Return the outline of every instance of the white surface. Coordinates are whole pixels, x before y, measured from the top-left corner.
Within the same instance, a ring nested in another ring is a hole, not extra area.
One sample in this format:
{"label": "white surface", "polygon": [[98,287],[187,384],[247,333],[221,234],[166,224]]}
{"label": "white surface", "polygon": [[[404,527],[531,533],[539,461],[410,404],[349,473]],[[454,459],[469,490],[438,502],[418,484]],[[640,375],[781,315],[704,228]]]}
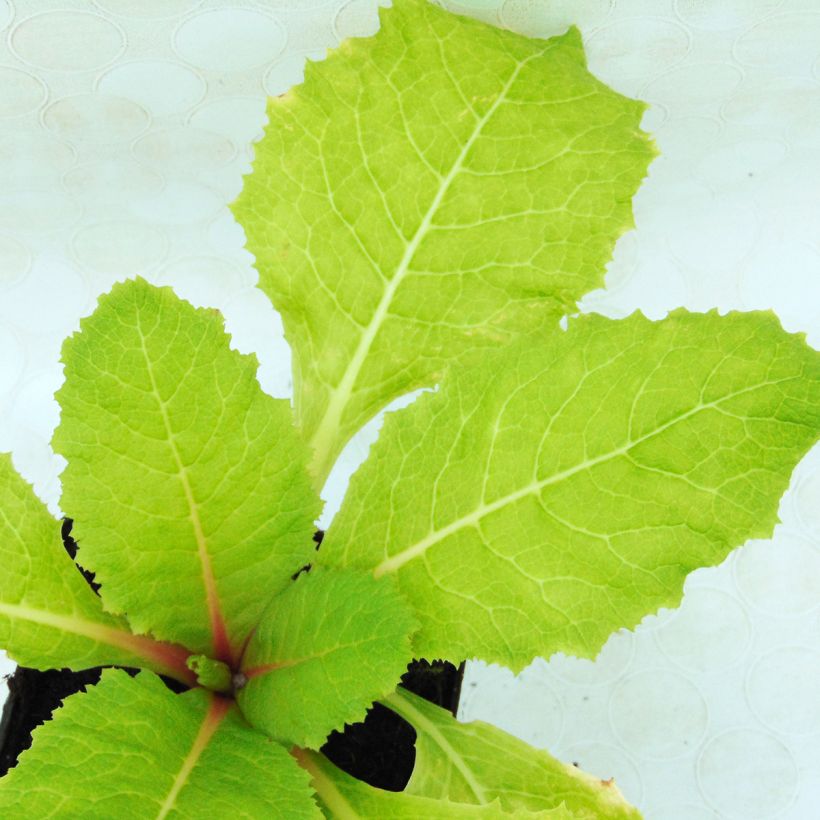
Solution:
{"label": "white surface", "polygon": [[[306,55],[318,58],[342,37],[376,30],[376,0],[0,0],[0,443],[56,514],[61,464],[47,445],[58,416],[51,395],[60,384],[59,345],[115,280],[139,273],[154,282],[172,284],[183,297],[222,309],[237,347],[260,354],[262,386],[276,395],[289,395],[289,355],[279,321],[265,297],[254,288],[256,274],[226,205],[238,192],[264,118],[264,98],[298,82]],[[774,308],[788,330],[802,330],[820,347],[820,250],[816,223],[820,205],[820,6],[813,0],[466,0],[448,5],[530,34],[549,36],[575,21],[583,30],[592,70],[615,88],[654,103],[645,121],[663,151],[635,202],[638,229],[621,240],[604,289],[584,299],[584,308],[620,317],[639,307],[653,318],[680,304],[696,310]],[[613,776],[651,820],[697,820],[714,817],[813,820],[820,798],[820,449],[799,466],[781,509],[783,523],[772,542],[752,542],[717,568],[692,575],[681,610],[648,618],[637,631],[613,636],[596,663],[563,658],[535,662],[516,679],[501,668],[469,667],[461,714],[488,719],[603,776]],[[330,508],[337,506],[346,478],[376,433],[376,423],[346,451],[329,487]]]}

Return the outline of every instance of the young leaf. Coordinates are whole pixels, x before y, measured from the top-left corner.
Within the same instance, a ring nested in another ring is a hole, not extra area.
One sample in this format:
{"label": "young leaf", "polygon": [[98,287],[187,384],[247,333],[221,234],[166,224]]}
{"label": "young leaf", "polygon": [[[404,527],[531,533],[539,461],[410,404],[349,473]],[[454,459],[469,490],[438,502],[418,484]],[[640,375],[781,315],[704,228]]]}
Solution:
{"label": "young leaf", "polygon": [[639,820],[640,813],[627,803],[612,780],[603,781],[554,759],[545,751],[535,749],[517,738],[481,721],[460,723],[448,712],[402,689],[383,702],[413,725],[417,731],[415,767],[405,791],[410,794],[465,803],[487,804],[497,800],[508,812],[535,811],[559,807],[569,811],[576,820]]}
{"label": "young leaf", "polygon": [[313,553],[311,535],[320,504],[305,473],[306,449],[293,430],[289,403],[265,395],[256,380],[257,359],[231,350],[219,315],[179,300],[169,288],[157,289],[138,279],[115,286],[63,347],[66,381],[56,396],[63,410],[53,446],[69,463],[62,475],[62,507],[74,518],[84,565],[96,572],[106,609],[127,615],[134,630],[185,644],[191,650],[226,662],[234,660],[244,639],[270,598]]}
{"label": "young leaf", "polygon": [[237,701],[249,722],[284,743],[318,749],[331,731],[362,719],[374,700],[393,691],[411,656],[410,635],[418,625],[413,613],[396,591],[391,579],[379,582],[365,572],[314,570],[301,576],[271,602],[254,633],[243,656],[242,671],[249,681],[238,693]]}
{"label": "young leaf", "polygon": [[185,651],[181,648],[132,635],[125,619],[107,614],[62,547],[59,526],[25,481],[15,472],[8,454],[0,454],[0,630],[0,645],[20,664],[41,669],[70,667],[76,669],[112,664],[144,666],[185,679]]}
{"label": "young leaf", "polygon": [[223,662],[214,660],[204,655],[193,655],[187,658],[186,663],[189,670],[194,673],[198,685],[216,692],[230,692],[232,688],[232,676],[230,668]]}
{"label": "young leaf", "polygon": [[381,11],[382,30],[372,39],[347,41],[323,62],[307,65],[305,83],[268,104],[269,124],[233,212],[244,228],[260,274],[260,285],[281,313],[293,351],[296,419],[314,450],[313,471],[320,484],[349,437],[395,397],[437,381],[444,367],[457,357],[495,346],[571,311],[578,297],[601,284],[614,242],[632,224],[631,201],[654,153],[650,142],[638,127],[646,104],[617,95],[587,72],[578,31],[547,41],[530,39],[445,12],[425,0],[397,0],[393,8]]}
{"label": "young leaf", "polygon": [[576,815],[564,806],[536,811],[517,809],[513,812],[505,811],[499,798],[482,805],[421,796],[404,792],[391,792],[372,787],[367,784],[348,775],[331,764],[323,755],[302,750],[295,753],[300,763],[311,775],[311,784],[319,797],[328,817],[377,818],[384,820],[457,820],[463,818],[484,818],[488,820],[502,820],[506,817],[522,820],[586,820],[587,815]]}
{"label": "young leaf", "polygon": [[175,696],[154,676],[143,672],[133,679],[120,670],[108,670],[87,693],[70,697],[52,719],[34,731],[32,747],[0,783],[0,815],[9,820],[32,818],[128,818],[285,817],[297,820],[314,820],[323,816],[313,800],[307,776],[285,749],[249,728],[227,701],[199,689]]}
{"label": "young leaf", "polygon": [[436,394],[423,395],[413,406],[389,417],[366,465],[354,476],[343,507],[323,541],[322,563],[372,569],[377,576],[393,575],[423,621],[415,645],[416,655],[456,660],[474,656],[520,668],[536,656],[560,652],[593,657],[614,629],[634,626],[648,612],[678,604],[685,576],[697,567],[714,565],[747,539],[769,537],[792,469],[817,439],[820,428],[820,356],[798,336],[785,334],[773,314],[675,314],[654,323],[637,314],[618,322],[590,314],[570,321],[569,331],[535,336],[488,358],[482,366],[459,372]]}

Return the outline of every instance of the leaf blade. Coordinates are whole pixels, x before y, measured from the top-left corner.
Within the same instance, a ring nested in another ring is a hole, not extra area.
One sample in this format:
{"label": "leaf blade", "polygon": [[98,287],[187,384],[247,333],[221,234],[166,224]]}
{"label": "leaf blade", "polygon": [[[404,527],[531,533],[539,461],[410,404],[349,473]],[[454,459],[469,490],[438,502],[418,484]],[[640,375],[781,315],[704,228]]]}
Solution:
{"label": "leaf blade", "polygon": [[615,239],[633,224],[629,203],[654,152],[637,127],[645,106],[609,91],[586,71],[578,32],[548,41],[531,40],[444,12],[427,3],[406,0],[382,12],[382,31],[371,41],[348,41],[322,64],[308,64],[305,83],[269,105],[270,125],[233,211],[245,230],[260,271],[260,285],[282,314],[293,352],[296,418],[315,451],[313,469],[320,483],[350,435],[394,397],[434,382],[451,360],[503,343],[570,310],[582,294],[600,283]]}
{"label": "leaf blade", "polygon": [[819,357],[800,338],[783,333],[775,317],[764,314],[699,315],[677,312],[657,323],[636,315],[616,322],[592,315],[572,320],[568,331],[526,340],[446,382],[438,394],[422,396],[412,407],[389,418],[368,463],[354,476],[345,504],[327,534],[320,560],[332,565],[361,567],[398,577],[401,591],[422,612],[437,612],[437,622],[425,617],[415,647],[418,654],[455,660],[475,656],[521,668],[534,657],[559,651],[592,657],[615,628],[634,626],[647,612],[678,603],[684,578],[693,568],[715,564],[750,537],[769,537],[792,468],[818,437]]}
{"label": "leaf blade", "polygon": [[508,812],[555,812],[560,816],[564,813],[578,820],[639,820],[640,813],[627,803],[613,781],[603,781],[555,759],[544,750],[536,749],[504,731],[480,721],[460,723],[449,712],[401,688],[383,702],[413,725],[417,732],[415,767],[405,791],[409,794],[470,804],[485,805],[497,802]]}
{"label": "leaf blade", "polygon": [[268,397],[257,384],[255,359],[231,350],[219,316],[177,299],[169,289],[155,289],[140,279],[116,286],[64,347],[67,380],[57,395],[62,412],[53,447],[69,461],[64,471],[62,505],[74,518],[84,565],[95,571],[107,609],[126,613],[135,632],[149,632],[230,662],[269,599],[311,555],[313,522],[321,507],[304,469],[308,454],[293,429],[288,403]]}
{"label": "leaf blade", "polygon": [[390,580],[379,582],[366,573],[315,569],[304,575],[271,602],[249,643],[242,661],[242,673],[249,679],[236,698],[248,721],[285,744],[319,749],[331,731],[362,719],[373,701],[393,690],[412,657],[410,637],[417,624],[414,614],[398,594]]}

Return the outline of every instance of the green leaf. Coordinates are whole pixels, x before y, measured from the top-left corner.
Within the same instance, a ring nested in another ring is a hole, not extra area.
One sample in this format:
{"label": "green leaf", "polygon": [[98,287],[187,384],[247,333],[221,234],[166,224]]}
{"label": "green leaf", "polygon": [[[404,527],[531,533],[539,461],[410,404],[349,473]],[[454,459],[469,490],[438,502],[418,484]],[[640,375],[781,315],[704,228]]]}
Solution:
{"label": "green leaf", "polygon": [[404,600],[397,594],[393,580],[378,581],[364,572],[314,570],[303,575],[271,602],[249,643],[242,662],[242,671],[249,681],[238,693],[237,702],[250,723],[285,743],[314,748],[321,747],[330,731],[362,719],[374,700],[392,691],[412,658],[409,639],[418,622]]}
{"label": "green leaf", "polygon": [[406,793],[464,803],[488,804],[498,800],[506,812],[513,812],[558,809],[579,820],[639,820],[640,813],[627,803],[612,780],[601,780],[554,759],[545,751],[536,749],[495,727],[479,721],[460,723],[448,712],[401,688],[383,702],[413,725],[417,731],[415,767],[406,789]]}
{"label": "green leaf", "polygon": [[116,286],[63,348],[66,383],[56,395],[63,411],[53,447],[69,461],[63,475],[62,508],[75,520],[83,564],[96,573],[107,610],[126,614],[135,632],[149,632],[225,662],[233,659],[270,598],[315,551],[311,536],[320,505],[305,471],[306,450],[293,429],[289,404],[264,394],[256,379],[257,359],[231,350],[218,312],[195,309],[166,288],[156,289],[139,279]]}
{"label": "green leaf", "polygon": [[35,495],[32,489],[14,470],[9,455],[0,453],[0,632],[0,644],[17,663],[40,669],[71,667],[77,669],[113,664],[147,666],[160,672],[186,679],[183,649],[132,635],[125,620],[105,613],[99,599],[95,596],[63,549],[59,525]]}
{"label": "green leaf", "polygon": [[335,767],[321,754],[300,750],[295,754],[301,765],[311,774],[313,787],[319,796],[327,817],[374,818],[385,820],[455,820],[461,818],[519,818],[523,820],[578,820],[578,816],[563,806],[537,811],[516,809],[514,813],[505,811],[499,799],[483,804],[454,802],[446,799],[431,798],[402,792],[394,792],[378,789],[352,777]]}
{"label": "green leaf", "polygon": [[684,577],[695,568],[715,564],[749,538],[769,538],[793,467],[817,439],[820,428],[820,356],[798,336],[785,334],[773,314],[675,314],[655,323],[637,314],[618,322],[590,314],[570,321],[569,330],[534,337],[487,358],[482,366],[460,372],[436,394],[423,395],[412,407],[389,416],[368,461],[352,480],[347,497],[322,546],[321,563],[372,569],[377,576],[392,575],[423,621],[415,645],[416,655],[456,660],[474,656],[520,668],[536,656],[560,652],[593,657],[614,629],[635,626],[646,613],[679,603]]}
{"label": "green leaf", "polygon": [[214,660],[204,655],[197,655],[188,657],[186,663],[189,670],[194,673],[198,685],[216,692],[229,692],[232,687],[232,674],[230,669],[225,663]]}
{"label": "green leaf", "polygon": [[381,10],[382,30],[371,40],[349,40],[321,63],[307,63],[305,83],[268,104],[269,124],[233,212],[244,228],[260,274],[259,284],[281,313],[293,352],[296,419],[315,452],[312,470],[321,484],[348,438],[394,398],[437,381],[450,361],[500,344],[572,310],[578,297],[600,285],[616,238],[632,226],[631,200],[655,151],[638,126],[646,104],[617,95],[587,72],[578,31],[546,41],[530,39],[445,12],[424,0],[397,0],[393,9]]}
{"label": "green leaf", "polygon": [[0,815],[8,820],[27,820],[31,818],[98,818],[102,820],[113,818],[250,818],[277,817],[305,820],[323,816],[313,801],[307,775],[285,749],[247,726],[227,701],[199,689],[175,696],[154,676],[143,672],[133,679],[120,670],[104,671],[101,682],[84,694],[72,695],[50,720],[34,731],[32,748],[23,755],[19,764],[0,780]]}

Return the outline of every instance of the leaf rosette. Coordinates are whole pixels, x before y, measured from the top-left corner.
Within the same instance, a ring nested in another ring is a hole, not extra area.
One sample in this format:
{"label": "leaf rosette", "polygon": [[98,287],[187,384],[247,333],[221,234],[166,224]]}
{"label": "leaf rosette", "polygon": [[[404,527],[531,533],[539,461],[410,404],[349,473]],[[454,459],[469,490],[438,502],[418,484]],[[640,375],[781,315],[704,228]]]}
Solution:
{"label": "leaf rosette", "polygon": [[[639,124],[645,105],[610,91],[587,71],[578,32],[541,42],[453,16],[421,0],[397,0],[373,40],[347,42],[323,63],[309,66],[304,86],[269,104],[270,123],[235,209],[259,266],[260,285],[281,312],[294,355],[294,407],[261,391],[255,358],[233,350],[217,311],[198,309],[141,279],[116,285],[62,348],[65,371],[54,450],[66,460],[61,507],[74,520],[80,561],[101,586],[97,597],[62,550],[58,525],[5,456],[0,456],[0,644],[19,662],[37,668],[139,667],[139,675],[106,669],[98,686],[69,700],[34,736],[34,746],[0,783],[2,817],[503,817],[583,820],[638,817],[611,782],[588,777],[485,724],[461,724],[445,712],[395,687],[411,659],[480,657],[517,667],[558,650],[592,657],[611,631],[679,600],[687,571],[717,562],[747,538],[769,536],[791,469],[817,438],[820,425],[820,357],[768,314],[673,314],[661,322],[584,316],[557,327],[583,294],[600,284],[615,240],[633,224],[630,201],[655,151]],[[416,768],[404,793],[385,792],[347,776],[317,751],[329,733],[357,720],[379,699],[416,728]],[[317,553],[312,535],[322,504],[317,492],[346,441],[389,401],[418,387],[440,388],[390,417]],[[158,676],[174,677],[189,690],[174,694]]]}
{"label": "leaf rosette", "polygon": [[[304,772],[287,750],[294,743],[318,748],[330,732],[362,718],[373,701],[392,692],[409,659],[416,617],[392,585],[360,571],[310,571],[294,583],[293,572],[314,556],[314,523],[321,506],[306,472],[307,451],[292,424],[288,403],[265,395],[255,379],[256,361],[231,349],[219,316],[178,299],[169,288],[155,288],[140,279],[116,286],[64,347],[65,383],[58,395],[63,414],[53,444],[69,463],[63,474],[63,507],[75,520],[80,559],[102,584],[97,598],[61,548],[58,525],[4,456],[0,461],[0,537],[10,558],[0,586],[0,642],[14,659],[37,668],[109,666],[139,667],[174,678],[195,689],[178,697],[145,671],[133,680],[122,672],[106,672],[101,683],[85,696],[76,697],[36,734],[36,748],[1,782],[0,807],[4,816],[23,805],[27,816],[81,816],[78,807],[93,798],[106,816],[121,816],[133,793],[141,794],[145,816],[204,816],[207,805],[232,807],[248,816],[320,817]],[[61,769],[54,742],[80,756],[89,731],[96,736],[91,760],[80,774]],[[257,679],[253,667],[297,650],[317,656],[278,675],[269,670]],[[116,755],[118,777],[93,763]],[[282,743],[273,743],[245,723],[247,717]],[[236,690],[245,670],[250,678],[237,707]],[[55,782],[66,795],[55,802]],[[277,689],[285,677],[285,696]]]}

